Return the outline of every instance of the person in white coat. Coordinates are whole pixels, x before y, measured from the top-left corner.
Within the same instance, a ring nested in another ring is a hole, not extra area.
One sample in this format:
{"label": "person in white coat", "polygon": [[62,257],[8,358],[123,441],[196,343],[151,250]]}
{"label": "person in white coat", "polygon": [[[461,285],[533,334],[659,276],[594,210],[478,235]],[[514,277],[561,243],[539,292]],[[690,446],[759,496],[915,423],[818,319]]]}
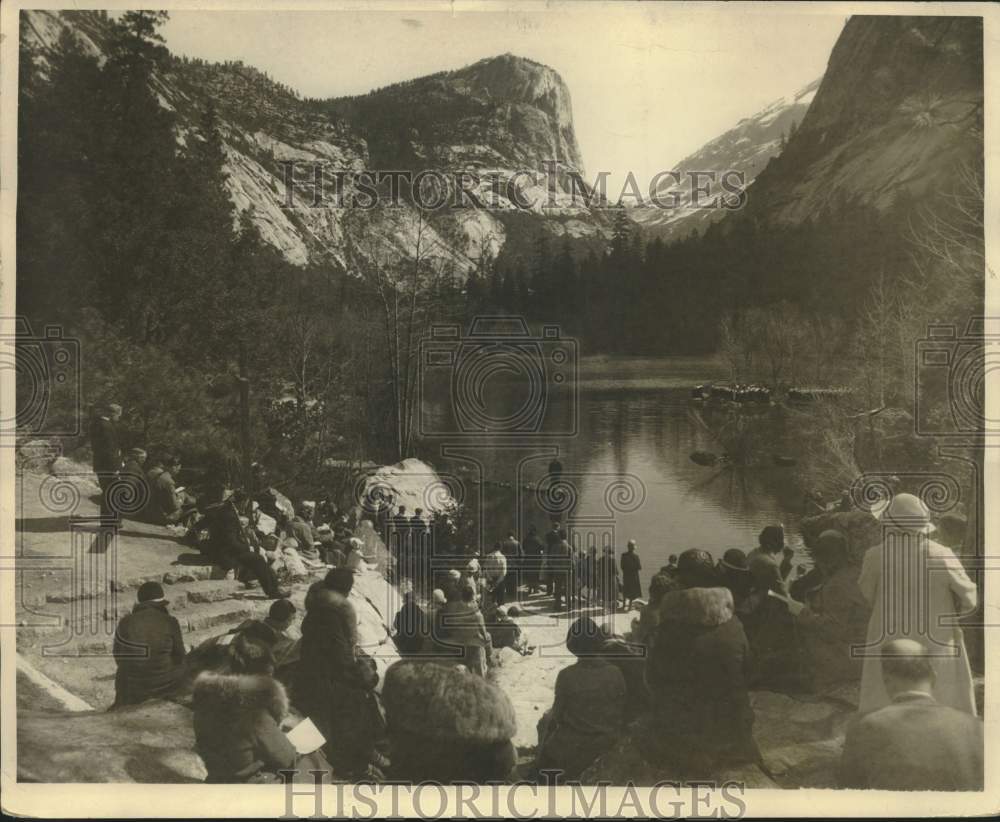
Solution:
{"label": "person in white coat", "polygon": [[933,697],[940,704],[976,715],[971,672],[958,617],[976,608],[977,588],[952,550],[931,540],[928,535],[935,530],[926,507],[920,499],[910,494],[896,494],[882,515],[883,541],[867,550],[863,560],[859,583],[863,595],[872,607],[865,647],[852,650],[863,657],[859,712],[864,714],[884,707],[892,702],[883,682],[880,651],[890,641],[906,638],[916,640],[927,649],[935,671]]}

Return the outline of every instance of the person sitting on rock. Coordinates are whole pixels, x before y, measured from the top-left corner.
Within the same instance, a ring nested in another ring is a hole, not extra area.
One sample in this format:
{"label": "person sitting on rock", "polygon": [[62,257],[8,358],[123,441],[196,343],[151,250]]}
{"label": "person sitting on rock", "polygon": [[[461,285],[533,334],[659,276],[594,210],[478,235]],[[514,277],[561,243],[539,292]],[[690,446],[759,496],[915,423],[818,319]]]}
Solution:
{"label": "person sitting on rock", "polygon": [[204,671],[195,680],[192,698],[193,718],[196,750],[205,763],[208,783],[277,783],[282,781],[278,771],[294,768],[298,757],[296,750],[281,729],[281,723],[288,714],[288,700],[284,687],[273,677],[274,661],[267,646],[258,640],[240,634],[231,644],[230,673]]}
{"label": "person sitting on rock", "polygon": [[394,780],[415,784],[430,781],[441,783],[471,782],[479,784],[507,779],[516,763],[516,755],[512,740],[516,730],[516,714],[508,696],[496,686],[460,667],[405,660],[393,664],[386,673],[382,694],[392,758],[389,774]]}
{"label": "person sitting on rock", "polygon": [[179,689],[184,679],[186,651],[178,620],[167,612],[168,604],[161,583],[150,581],[142,584],[137,591],[137,604],[131,613],[122,618],[116,629],[113,646],[113,653],[116,663],[114,708],[141,703],[150,699],[168,697]]}
{"label": "person sitting on rock", "polygon": [[205,508],[203,522],[209,533],[206,545],[210,557],[214,563],[224,569],[238,569],[244,574],[246,580],[258,579],[267,597],[271,599],[289,597],[289,592],[279,587],[277,578],[263,553],[252,550],[250,542],[242,523],[233,497],[225,498],[222,486],[216,486],[208,497],[212,502]]}
{"label": "person sitting on rock", "polygon": [[848,726],[838,776],[840,788],[858,789],[930,791],[982,791],[984,779],[984,725],[975,715],[940,704],[933,696],[935,672],[928,650],[914,639],[895,639],[880,647],[883,683],[891,701],[884,707],[858,717]]}
{"label": "person sitting on rock", "polygon": [[516,621],[516,617],[520,616],[520,609],[515,605],[497,607],[493,617],[487,624],[487,630],[490,636],[493,649],[511,648],[523,656],[531,655],[535,647],[530,644],[526,632]]}
{"label": "person sitting on rock", "polygon": [[362,573],[376,568],[378,564],[368,561],[363,552],[364,547],[364,543],[359,537],[352,537],[348,540],[349,552],[344,563],[344,567],[356,573]]}
{"label": "person sitting on rock", "polygon": [[315,563],[321,560],[320,551],[316,544],[320,542],[317,530],[313,523],[313,518],[315,511],[315,502],[308,500],[302,500],[297,509],[297,513],[288,523],[288,533],[298,541],[300,555],[309,562]]}
{"label": "person sitting on rock", "polygon": [[622,731],[626,693],[626,683],[621,671],[600,652],[607,637],[590,617],[579,617],[570,625],[565,646],[578,659],[575,663],[561,670],[557,676],[553,706],[538,723],[539,742],[536,764],[537,771],[555,771],[557,781],[575,781],[592,762],[612,747]]}
{"label": "person sitting on rock", "polygon": [[393,622],[393,640],[401,656],[407,656],[418,655],[423,651],[430,636],[431,629],[428,616],[418,603],[413,590],[407,590],[404,594],[404,600],[400,609],[395,616]]}
{"label": "person sitting on rock", "polygon": [[150,495],[147,509],[148,521],[161,525],[181,525],[189,527],[197,516],[195,501],[181,489],[176,487],[176,479],[181,469],[181,461],[177,456],[167,454],[162,459],[161,470],[156,471],[149,488]]}
{"label": "person sitting on rock", "polygon": [[365,778],[376,756],[375,745],[380,718],[373,691],[378,683],[378,674],[373,660],[359,648],[357,612],[349,599],[356,574],[347,568],[336,568],[329,571],[324,579],[311,586],[305,598],[306,614],[301,627],[300,658],[293,691],[294,704],[306,715],[310,717],[327,740],[325,752],[337,775],[344,778]]}
{"label": "person sitting on rock", "polygon": [[750,649],[741,621],[736,617],[731,592],[720,584],[710,554],[693,548],[679,555],[677,575],[681,588],[664,594],[659,607],[659,623],[647,660],[645,677],[662,734],[652,733],[650,757],[671,762],[680,770],[708,778],[718,764],[755,761],[758,756],[752,733],[753,719],[747,684]]}
{"label": "person sitting on rock", "polygon": [[674,574],[669,574],[661,570],[651,579],[649,587],[649,601],[640,609],[638,619],[633,621],[631,638],[634,643],[645,646],[647,651],[651,648],[659,622],[659,605],[664,595],[668,592],[678,588],[679,584]]}
{"label": "person sitting on rock", "polygon": [[228,672],[231,660],[232,643],[239,637],[246,636],[266,646],[271,653],[276,671],[286,669],[299,659],[299,641],[289,634],[295,621],[296,608],[288,599],[279,599],[272,603],[267,616],[262,619],[256,618],[247,619],[226,633],[211,637],[194,649],[189,656],[192,670],[213,670],[219,672]]}
{"label": "person sitting on rock", "polygon": [[784,690],[802,687],[792,613],[784,602],[771,596],[771,592],[783,598],[791,598],[787,578],[791,570],[791,549],[786,546],[784,539],[784,528],[780,525],[765,526],[759,536],[759,545],[748,554],[747,560],[752,582],[748,609],[740,615],[753,651],[753,668],[750,679],[756,685]]}
{"label": "person sitting on rock", "polygon": [[823,576],[821,586],[807,596],[808,604],[795,617],[796,627],[813,689],[823,691],[844,682],[859,681],[861,674],[861,658],[852,653],[852,647],[864,646],[868,619],[869,607],[858,584],[857,568],[849,564],[846,538],[839,531],[829,530],[821,533],[812,554]]}

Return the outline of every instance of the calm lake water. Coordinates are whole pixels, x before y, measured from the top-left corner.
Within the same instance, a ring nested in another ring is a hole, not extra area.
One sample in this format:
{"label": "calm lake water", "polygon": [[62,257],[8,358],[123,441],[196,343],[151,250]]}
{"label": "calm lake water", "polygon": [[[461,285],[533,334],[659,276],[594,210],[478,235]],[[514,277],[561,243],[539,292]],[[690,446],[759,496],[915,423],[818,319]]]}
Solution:
{"label": "calm lake water", "polygon": [[[722,448],[690,408],[690,388],[701,382],[727,378],[718,361],[700,358],[629,358],[605,357],[582,359],[576,378],[557,385],[549,380],[539,433],[523,434],[534,422],[521,424],[521,433],[430,437],[424,444],[427,458],[465,492],[468,502],[481,510],[486,548],[512,529],[522,536],[531,523],[542,533],[548,528],[551,510],[562,514],[578,544],[612,544],[622,552],[628,539],[636,539],[643,567],[643,587],[669,556],[697,546],[719,557],[729,548],[752,549],[763,526],[779,521],[786,524],[786,538],[799,555],[798,561],[810,564],[792,524],[794,517],[780,501],[796,499],[785,469],[770,466],[736,471],[700,466],[689,458],[697,450],[721,453]],[[499,373],[470,388],[444,379],[423,394],[423,429],[446,431],[456,429],[456,401],[475,404],[470,422],[514,416],[534,401],[523,374]],[[562,465],[562,478],[551,496],[539,492],[555,454]]]}

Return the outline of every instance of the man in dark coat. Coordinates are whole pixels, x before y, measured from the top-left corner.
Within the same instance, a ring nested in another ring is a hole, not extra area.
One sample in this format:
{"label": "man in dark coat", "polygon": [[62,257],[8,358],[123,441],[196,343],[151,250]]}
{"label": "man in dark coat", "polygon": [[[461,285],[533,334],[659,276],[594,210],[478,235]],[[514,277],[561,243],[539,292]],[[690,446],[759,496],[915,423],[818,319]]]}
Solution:
{"label": "man in dark coat", "polygon": [[138,603],[131,613],[122,618],[117,627],[113,647],[117,668],[115,679],[116,694],[113,708],[140,703],[149,699],[166,697],[175,692],[181,684],[185,673],[185,659],[186,653],[179,623],[168,611],[161,584],[150,581],[140,586],[137,596]]}
{"label": "man in dark coat", "polygon": [[858,789],[937,791],[982,791],[984,779],[984,727],[982,721],[971,714],[938,703],[932,695],[935,675],[927,649],[914,639],[896,639],[881,648],[883,681],[892,701],[889,705],[859,717],[848,727],[839,772],[839,787]]}
{"label": "man in dark coat", "polygon": [[527,586],[529,595],[538,591],[542,561],[544,556],[544,545],[538,537],[535,525],[529,525],[527,533],[523,543],[522,559],[523,567],[523,583]]}
{"label": "man in dark coat", "polygon": [[416,655],[423,651],[431,633],[429,618],[416,600],[414,593],[412,590],[405,592],[403,604],[395,616],[393,623],[393,639],[401,656]]}
{"label": "man in dark coat", "polygon": [[711,556],[705,551],[690,549],[679,556],[677,577],[682,588],[664,594],[659,607],[659,623],[647,661],[646,680],[662,728],[670,730],[660,736],[670,744],[659,745],[652,755],[675,763],[681,770],[706,778],[714,767],[725,764],[754,761],[759,757],[752,734],[753,716],[746,681],[750,650],[741,622],[735,615],[731,592],[719,585]]}
{"label": "man in dark coat", "polygon": [[209,533],[208,545],[212,561],[226,569],[239,569],[251,579],[258,579],[266,595],[271,599],[289,597],[289,592],[280,588],[276,577],[263,554],[252,550],[232,498],[223,499],[221,488],[215,491],[214,497],[220,501],[206,507],[203,522]]}
{"label": "man in dark coat", "polygon": [[100,513],[102,517],[117,520],[121,519],[119,513],[113,510],[108,497],[108,490],[116,478],[122,462],[117,426],[122,414],[122,409],[120,405],[112,403],[104,407],[91,421],[89,432],[92,451],[92,465],[101,489]]}
{"label": "man in dark coat", "polygon": [[302,624],[301,655],[293,695],[295,705],[313,721],[329,743],[324,750],[338,778],[363,778],[376,757],[375,745],[380,716],[373,691],[379,679],[373,661],[358,648],[357,615],[349,597],[354,581],[354,572],[345,568],[334,568],[323,580],[312,585],[305,598],[306,614]]}
{"label": "man in dark coat", "polygon": [[642,565],[636,550],[636,540],[628,540],[626,553],[621,556],[620,560],[623,582],[622,596],[623,600],[623,607],[627,610],[632,601],[642,596],[641,583],[639,575]]}

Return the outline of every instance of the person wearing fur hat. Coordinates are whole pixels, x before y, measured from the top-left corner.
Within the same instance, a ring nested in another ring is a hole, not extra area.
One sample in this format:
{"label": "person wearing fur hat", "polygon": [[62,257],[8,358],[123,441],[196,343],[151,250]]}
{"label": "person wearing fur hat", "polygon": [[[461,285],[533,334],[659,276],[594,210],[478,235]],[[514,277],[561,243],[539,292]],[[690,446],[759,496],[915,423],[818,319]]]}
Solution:
{"label": "person wearing fur hat", "polygon": [[612,664],[603,651],[607,636],[590,617],[579,617],[570,625],[565,646],[578,659],[574,664],[562,669],[557,676],[553,706],[538,723],[539,740],[536,769],[557,771],[561,782],[576,780],[593,761],[612,747],[622,728],[625,710],[626,682],[619,668]]}
{"label": "person wearing fur hat", "polygon": [[337,774],[344,777],[364,777],[375,756],[375,743],[379,717],[373,691],[378,682],[378,675],[373,661],[358,648],[357,613],[349,598],[354,583],[354,572],[345,568],[336,568],[329,571],[325,578],[310,587],[305,600],[306,614],[301,627],[300,658],[293,691],[294,702],[301,711],[312,719],[328,742],[325,751]]}
{"label": "person wearing fur hat", "polygon": [[460,667],[405,660],[393,664],[386,673],[382,696],[392,754],[390,774],[394,780],[415,783],[431,781],[442,783],[464,782],[481,783],[506,780],[517,761],[512,739],[516,730],[516,715],[509,698],[496,686]]}
{"label": "person wearing fur hat", "polygon": [[186,651],[179,623],[167,610],[167,603],[161,583],[150,581],[142,584],[137,593],[137,604],[131,613],[122,618],[116,629],[113,646],[113,653],[116,663],[114,708],[140,703],[149,699],[166,697],[177,691],[184,680]]}
{"label": "person wearing fur hat", "polygon": [[931,651],[929,658],[934,669],[933,696],[940,704],[976,715],[971,672],[961,627],[957,624],[958,616],[975,610],[978,600],[976,584],[968,577],[961,562],[951,549],[932,540],[928,537],[934,530],[927,507],[917,496],[903,493],[894,496],[882,515],[883,538],[881,543],[870,548],[865,554],[859,579],[861,592],[872,607],[863,659],[859,712],[866,713],[887,706],[891,700],[883,682],[879,649],[893,639],[914,639]]}
{"label": "person wearing fur hat", "polygon": [[295,767],[297,752],[279,726],[288,713],[288,700],[284,687],[273,678],[274,660],[268,647],[258,640],[239,634],[230,646],[230,673],[202,672],[195,680],[192,698],[193,718],[196,750],[206,765],[208,783],[242,783],[281,782],[278,771]]}
{"label": "person wearing fur hat", "polygon": [[710,554],[694,548],[679,555],[677,575],[681,588],[665,594],[659,604],[660,620],[647,660],[645,677],[660,726],[665,730],[669,745],[656,745],[652,755],[672,761],[682,769],[707,778],[717,764],[755,761],[758,755],[752,733],[753,713],[750,703],[747,682],[750,648],[741,622],[735,615],[731,591],[721,586]]}

